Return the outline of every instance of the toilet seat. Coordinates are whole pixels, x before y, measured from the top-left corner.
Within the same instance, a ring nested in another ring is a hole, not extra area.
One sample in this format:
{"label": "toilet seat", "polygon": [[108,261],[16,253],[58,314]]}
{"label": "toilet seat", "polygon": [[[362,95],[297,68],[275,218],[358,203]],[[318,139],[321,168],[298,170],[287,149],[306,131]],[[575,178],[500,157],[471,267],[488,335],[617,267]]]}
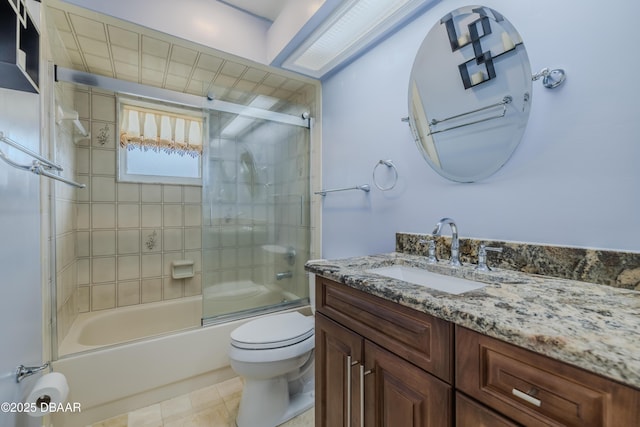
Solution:
{"label": "toilet seat", "polygon": [[235,329],[231,334],[231,345],[236,348],[248,350],[264,350],[277,349],[294,345],[306,340],[314,335],[314,321],[312,317],[308,317],[296,312],[291,312],[282,314],[268,316],[251,321]]}

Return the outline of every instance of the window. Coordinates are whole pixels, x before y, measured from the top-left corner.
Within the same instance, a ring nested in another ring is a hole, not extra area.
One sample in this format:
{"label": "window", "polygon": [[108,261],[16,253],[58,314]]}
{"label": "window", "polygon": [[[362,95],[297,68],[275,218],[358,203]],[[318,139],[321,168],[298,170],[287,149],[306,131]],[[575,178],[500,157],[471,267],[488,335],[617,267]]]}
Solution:
{"label": "window", "polygon": [[134,182],[201,185],[202,171],[202,153],[205,122],[202,112],[183,108],[169,107],[164,105],[123,98],[119,98],[119,111],[120,133],[118,176],[119,181]]}

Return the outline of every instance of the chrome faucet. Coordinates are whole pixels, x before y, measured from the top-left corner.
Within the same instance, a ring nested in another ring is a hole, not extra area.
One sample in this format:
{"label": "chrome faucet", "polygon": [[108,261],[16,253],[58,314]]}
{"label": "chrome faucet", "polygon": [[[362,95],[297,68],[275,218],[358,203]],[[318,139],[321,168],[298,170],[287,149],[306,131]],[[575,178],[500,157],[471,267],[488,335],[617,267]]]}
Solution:
{"label": "chrome faucet", "polygon": [[453,219],[449,218],[442,218],[436,225],[432,232],[432,236],[441,236],[442,226],[446,224],[450,226],[452,232],[451,251],[451,255],[450,259],[449,264],[453,266],[461,266],[459,259],[459,243],[458,232],[457,227]]}

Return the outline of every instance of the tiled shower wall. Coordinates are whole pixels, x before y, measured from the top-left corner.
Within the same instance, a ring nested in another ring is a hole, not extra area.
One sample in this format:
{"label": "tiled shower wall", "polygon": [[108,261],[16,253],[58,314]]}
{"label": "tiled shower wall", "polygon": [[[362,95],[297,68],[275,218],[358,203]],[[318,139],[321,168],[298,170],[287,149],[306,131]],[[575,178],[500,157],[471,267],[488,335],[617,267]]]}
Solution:
{"label": "tiled shower wall", "polygon": [[[54,234],[55,254],[57,329],[59,338],[64,337],[78,314],[78,303],[76,237],[77,222],[76,217],[76,192],[75,188],[56,181],[54,185],[55,222]],[[78,137],[71,121],[63,121],[55,126],[55,145],[54,160],[64,168],[63,176],[75,179],[76,153],[74,138]],[[56,106],[62,106],[68,109],[73,108],[74,91],[72,85],[56,84],[55,89]]]}
{"label": "tiled shower wall", "polygon": [[[201,293],[201,187],[195,186],[125,183],[117,182],[117,131],[115,94],[101,90],[75,88],[74,107],[91,130],[91,140],[79,140],[76,145],[77,181],[87,184],[87,188],[76,192],[76,204],[77,308],[79,313],[197,295]],[[196,275],[192,278],[175,280],[171,276],[171,261],[185,259],[194,260]]]}

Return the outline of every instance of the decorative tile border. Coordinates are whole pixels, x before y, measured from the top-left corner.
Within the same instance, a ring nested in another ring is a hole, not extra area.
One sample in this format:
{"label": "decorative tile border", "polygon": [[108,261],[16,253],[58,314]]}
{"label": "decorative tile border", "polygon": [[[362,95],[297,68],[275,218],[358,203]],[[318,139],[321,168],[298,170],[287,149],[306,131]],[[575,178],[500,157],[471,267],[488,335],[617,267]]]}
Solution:
{"label": "decorative tile border", "polygon": [[[488,246],[504,248],[501,253],[488,252],[487,264],[492,267],[548,276],[594,283],[620,288],[640,290],[640,253],[580,248],[480,239],[466,239],[460,239],[460,258],[463,263],[477,264],[477,251],[481,242]],[[427,245],[419,241],[433,238],[432,234],[423,234],[396,233],[396,252],[418,255],[427,255]],[[450,255],[450,237],[437,236],[436,241],[436,254],[439,259],[448,259]]]}

